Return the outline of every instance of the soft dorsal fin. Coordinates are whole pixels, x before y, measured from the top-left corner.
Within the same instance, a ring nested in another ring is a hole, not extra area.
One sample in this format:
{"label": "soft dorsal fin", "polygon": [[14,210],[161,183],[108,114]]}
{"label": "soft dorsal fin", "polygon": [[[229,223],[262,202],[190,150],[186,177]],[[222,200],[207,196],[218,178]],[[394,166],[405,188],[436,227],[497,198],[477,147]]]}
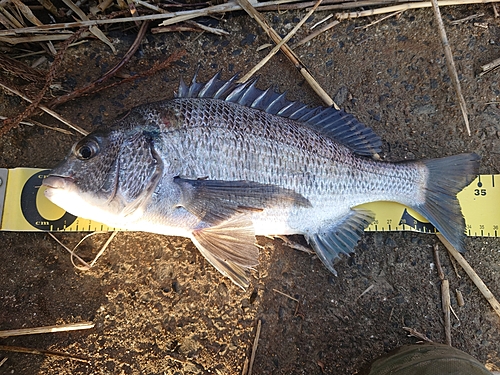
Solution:
{"label": "soft dorsal fin", "polygon": [[348,147],[357,154],[365,156],[372,156],[381,151],[381,140],[372,130],[361,123],[352,115],[341,110],[337,110],[331,107],[321,107],[311,108],[303,103],[286,99],[286,93],[278,94],[270,88],[263,90],[256,88],[257,78],[241,84],[236,82],[238,75],[234,76],[227,81],[222,80],[219,72],[204,84],[196,81],[196,73],[188,87],[181,78],[176,98],[198,98],[217,99],[235,103],[300,122]]}

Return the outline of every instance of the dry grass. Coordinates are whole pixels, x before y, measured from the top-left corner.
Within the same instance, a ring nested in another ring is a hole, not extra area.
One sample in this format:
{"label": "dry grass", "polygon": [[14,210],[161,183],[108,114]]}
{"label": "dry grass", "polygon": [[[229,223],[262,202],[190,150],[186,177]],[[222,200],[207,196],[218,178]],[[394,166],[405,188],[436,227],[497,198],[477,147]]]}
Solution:
{"label": "dry grass", "polygon": [[[307,42],[339,24],[353,18],[386,14],[395,15],[403,11],[432,6],[429,1],[405,2],[379,0],[372,1],[346,2],[331,0],[313,2],[289,0],[282,0],[260,3],[243,0],[215,5],[208,3],[201,7],[193,7],[168,3],[152,4],[145,1],[128,2],[128,9],[116,1],[107,1],[94,8],[82,9],[70,0],[64,0],[67,9],[58,9],[48,0],[42,1],[45,11],[57,19],[58,23],[44,24],[35,15],[34,9],[40,10],[37,3],[24,3],[19,0],[6,0],[0,8],[0,42],[10,45],[10,55],[17,55],[16,46],[30,42],[34,53],[41,51],[55,57],[51,69],[44,78],[43,87],[35,98],[29,98],[20,91],[0,82],[2,87],[31,103],[23,113],[13,119],[6,119],[0,131],[1,136],[33,113],[34,108],[38,108],[53,116],[84,136],[85,130],[65,120],[49,107],[64,103],[63,98],[48,104],[45,98],[45,93],[56,75],[58,66],[66,51],[75,41],[87,38],[97,38],[115,52],[115,47],[100,26],[107,24],[123,24],[127,26],[137,26],[140,30],[135,43],[117,66],[87,87],[68,94],[67,99],[73,99],[92,91],[117,72],[126,64],[147,31],[148,23],[153,27],[153,32],[169,32],[186,31],[211,32],[221,35],[228,35],[224,30],[210,28],[192,21],[196,18],[211,15],[221,16],[225,13],[244,9],[266,32],[276,45],[263,62],[252,69],[242,80],[247,79],[261,68],[278,50],[282,50],[292,63],[291,68],[296,67],[327,105],[336,106],[333,101],[314,78],[309,70],[299,59],[293,49]],[[433,3],[439,29],[436,34],[441,36],[450,74],[458,97],[467,129],[470,133],[465,101],[462,96],[457,72],[453,62],[453,57],[439,12],[439,7],[444,6],[496,2],[479,0],[453,1],[446,0]],[[261,12],[279,9],[303,9],[312,7],[293,31],[283,39],[269,26]],[[292,48],[286,44],[302,24],[316,10],[340,12],[332,14],[333,21],[314,31]],[[485,285],[461,257],[447,246],[457,260],[462,265],[496,311],[500,316],[500,305]],[[447,340],[451,344],[449,329],[450,320],[448,282],[443,279],[443,309],[447,330]],[[38,354],[53,355],[79,359],[59,353],[10,347],[4,347],[0,349]],[[22,78],[30,69],[15,72],[15,63],[6,59],[0,68]],[[259,320],[248,369],[243,371],[251,374],[261,327]],[[168,67],[170,63],[181,56],[180,51],[162,65],[136,77],[142,77]],[[485,71],[496,68],[500,63],[496,60],[492,65],[483,67]],[[410,334],[426,339],[422,334],[408,328]],[[386,20],[386,16],[376,21],[370,21],[369,25]],[[41,333],[32,330],[23,334]],[[90,268],[93,264],[88,265],[82,260],[83,265]],[[275,289],[292,300],[297,300]],[[344,12],[348,9],[361,9],[366,9]],[[370,287],[360,296],[369,291]]]}
{"label": "dry grass", "polygon": [[[80,96],[114,75],[129,60],[125,57],[119,65],[88,87],[68,94],[46,105],[44,95],[57,73],[58,64],[64,55],[65,49],[78,39],[97,38],[104,43],[115,53],[115,48],[105,32],[98,27],[104,25],[121,24],[125,27],[136,26],[140,28],[135,45],[141,41],[147,29],[145,22],[151,22],[151,33],[187,31],[211,32],[220,35],[227,35],[227,31],[202,25],[192,20],[205,16],[222,16],[226,13],[244,9],[258,22],[276,44],[267,59],[281,49],[306,80],[328,106],[337,106],[314,78],[310,71],[287,44],[288,39],[295,33],[299,25],[283,40],[267,24],[265,18],[257,10],[265,11],[312,8],[301,22],[305,21],[315,10],[335,11],[327,17],[336,19],[318,30],[314,30],[304,39],[293,47],[296,48],[348,19],[390,13],[390,16],[413,9],[433,6],[430,1],[407,2],[382,0],[367,0],[355,2],[345,2],[340,0],[308,1],[286,0],[277,0],[261,3],[242,0],[213,5],[209,2],[194,5],[162,2],[154,4],[143,0],[137,0],[128,2],[109,0],[101,2],[98,6],[79,6],[71,0],[63,0],[64,7],[57,8],[50,0],[35,2],[16,0],[4,0],[0,8],[0,41],[12,46],[10,55],[16,55],[16,46],[30,42],[35,53],[42,50],[56,57],[40,91],[36,98],[23,98],[31,103],[24,112],[12,119],[3,120],[3,125],[0,129],[0,135],[7,132],[32,114],[35,108],[39,108],[63,121],[50,107]],[[434,7],[453,85],[457,94],[467,129],[470,135],[467,111],[451,52],[439,14],[439,7],[453,5],[462,5],[478,3],[492,3],[499,0],[435,0]],[[18,69],[17,74],[11,59],[0,63],[0,69],[22,76],[27,69]],[[56,22],[50,24],[44,23],[35,15],[41,12],[51,16]],[[259,70],[265,61],[245,75],[246,79]],[[86,131],[70,124],[66,125],[84,135]],[[386,16],[372,22],[367,26],[386,20]],[[10,88],[9,91],[16,92],[16,88]],[[355,10],[350,12],[344,12],[349,9]]]}

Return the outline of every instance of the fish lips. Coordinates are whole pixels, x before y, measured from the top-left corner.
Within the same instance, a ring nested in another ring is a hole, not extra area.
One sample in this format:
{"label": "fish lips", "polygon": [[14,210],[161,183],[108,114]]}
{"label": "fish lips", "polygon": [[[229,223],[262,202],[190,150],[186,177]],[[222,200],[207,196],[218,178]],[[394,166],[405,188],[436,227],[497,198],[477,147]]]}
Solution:
{"label": "fish lips", "polygon": [[73,178],[55,175],[49,175],[43,180],[42,185],[45,189],[44,195],[49,199],[53,197],[55,191],[60,190],[68,190],[73,187],[75,183]]}

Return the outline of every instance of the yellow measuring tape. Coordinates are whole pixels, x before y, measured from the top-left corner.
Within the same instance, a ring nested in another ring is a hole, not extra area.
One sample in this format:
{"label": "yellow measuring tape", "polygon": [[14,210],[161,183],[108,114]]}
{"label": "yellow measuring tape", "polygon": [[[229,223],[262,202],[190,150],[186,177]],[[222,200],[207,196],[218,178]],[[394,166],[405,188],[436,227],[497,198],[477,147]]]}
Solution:
{"label": "yellow measuring tape", "polygon": [[[79,218],[70,214],[53,204],[45,198],[41,183],[50,170],[28,168],[16,168],[12,169],[0,169],[0,230],[9,231],[110,231],[116,229],[91,220]],[[466,235],[473,236],[499,237],[500,213],[500,175],[481,175],[458,195],[466,223]],[[359,206],[377,213],[375,220],[365,231],[413,231],[429,233],[435,233],[435,228],[424,218],[411,209],[397,203],[389,202],[376,202]]]}

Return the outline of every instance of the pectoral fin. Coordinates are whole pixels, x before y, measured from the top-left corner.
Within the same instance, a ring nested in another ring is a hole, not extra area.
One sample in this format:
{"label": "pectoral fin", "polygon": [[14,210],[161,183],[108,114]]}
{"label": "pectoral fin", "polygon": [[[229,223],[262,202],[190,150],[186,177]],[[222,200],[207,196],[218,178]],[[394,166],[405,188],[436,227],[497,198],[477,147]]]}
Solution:
{"label": "pectoral fin", "polygon": [[205,228],[193,231],[192,236],[192,240],[204,257],[220,272],[225,276],[230,278],[234,283],[244,289],[248,288],[249,282],[247,274],[247,270],[258,264],[258,249],[254,242],[256,242],[254,229],[251,221],[244,215],[238,215],[215,226]]}
{"label": "pectoral fin", "polygon": [[359,240],[365,229],[374,219],[374,213],[366,210],[350,210],[347,214],[333,225],[317,233],[306,236],[307,241],[310,243],[325,266],[335,275],[338,275],[333,266],[334,261],[342,253],[349,254],[353,252],[353,249]]}
{"label": "pectoral fin", "polygon": [[231,218],[235,215],[252,211],[257,211],[277,205],[302,206],[307,207],[311,205],[306,198],[292,190],[273,185],[265,184],[249,181],[194,180],[177,177],[173,181],[180,186],[182,193],[182,201],[179,203],[187,210],[205,222],[216,225]]}

